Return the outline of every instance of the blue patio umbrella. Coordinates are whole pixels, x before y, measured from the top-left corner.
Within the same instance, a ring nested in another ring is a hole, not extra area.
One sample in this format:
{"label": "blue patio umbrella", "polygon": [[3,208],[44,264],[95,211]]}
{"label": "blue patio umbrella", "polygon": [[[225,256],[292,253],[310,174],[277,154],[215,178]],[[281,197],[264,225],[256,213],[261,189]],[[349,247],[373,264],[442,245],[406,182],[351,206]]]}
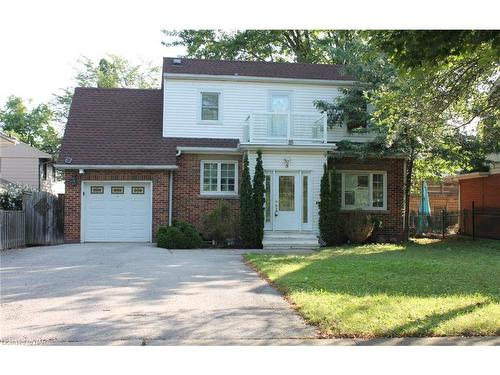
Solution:
{"label": "blue patio umbrella", "polygon": [[427,183],[424,181],[421,188],[421,200],[419,210],[418,221],[417,234],[421,234],[429,228],[429,224],[431,212]]}

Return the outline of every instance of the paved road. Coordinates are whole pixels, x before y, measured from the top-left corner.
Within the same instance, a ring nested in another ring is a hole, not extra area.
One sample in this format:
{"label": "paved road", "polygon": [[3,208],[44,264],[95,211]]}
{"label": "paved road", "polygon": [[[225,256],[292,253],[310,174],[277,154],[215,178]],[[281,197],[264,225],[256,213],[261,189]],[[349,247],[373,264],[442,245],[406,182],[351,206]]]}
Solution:
{"label": "paved road", "polygon": [[171,251],[144,244],[77,244],[4,251],[1,255],[1,338],[4,343],[126,343],[162,342],[171,344],[192,342],[225,343],[259,340],[301,339],[314,337],[314,329],[304,323],[275,290],[262,280],[242,262],[241,252],[225,250],[205,250]]}

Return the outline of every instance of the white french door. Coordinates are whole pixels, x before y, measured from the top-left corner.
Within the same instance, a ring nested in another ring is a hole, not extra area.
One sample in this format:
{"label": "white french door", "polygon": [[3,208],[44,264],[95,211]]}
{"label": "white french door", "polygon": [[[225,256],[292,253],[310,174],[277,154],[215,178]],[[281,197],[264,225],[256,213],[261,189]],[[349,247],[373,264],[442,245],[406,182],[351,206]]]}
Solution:
{"label": "white french door", "polygon": [[272,93],[270,99],[270,110],[272,113],[270,120],[268,135],[271,137],[280,138],[286,138],[288,133],[288,124],[290,116],[291,108],[291,95],[288,93]]}

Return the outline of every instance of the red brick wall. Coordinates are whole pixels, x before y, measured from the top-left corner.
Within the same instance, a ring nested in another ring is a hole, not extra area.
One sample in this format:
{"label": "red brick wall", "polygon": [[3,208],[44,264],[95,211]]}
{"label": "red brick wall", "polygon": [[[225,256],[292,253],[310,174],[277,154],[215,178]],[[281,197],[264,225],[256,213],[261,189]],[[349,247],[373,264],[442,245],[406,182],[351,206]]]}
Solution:
{"label": "red brick wall", "polygon": [[400,159],[367,159],[363,160],[354,158],[344,158],[331,160],[329,166],[339,170],[374,170],[387,172],[387,211],[368,211],[372,217],[378,217],[382,222],[382,227],[374,232],[373,239],[378,242],[398,242],[402,240],[403,232],[404,202],[404,160]]}
{"label": "red brick wall", "polygon": [[202,218],[203,214],[209,212],[215,208],[218,202],[222,199],[232,208],[233,215],[239,214],[239,197],[230,198],[214,197],[205,197],[200,195],[200,166],[201,160],[238,160],[238,165],[239,181],[241,181],[241,174],[242,160],[241,156],[182,154],[177,160],[178,169],[174,172],[173,217],[176,220],[185,221],[195,225],[200,232],[203,232]]}
{"label": "red brick wall", "polygon": [[[65,170],[65,212],[64,233],[66,242],[80,242],[81,196],[81,181],[101,181],[140,180],[153,182],[153,237],[155,237],[158,227],[168,224],[168,172],[164,171],[126,170],[86,170],[82,176],[77,170]],[[73,186],[68,180],[76,177],[76,185]]]}

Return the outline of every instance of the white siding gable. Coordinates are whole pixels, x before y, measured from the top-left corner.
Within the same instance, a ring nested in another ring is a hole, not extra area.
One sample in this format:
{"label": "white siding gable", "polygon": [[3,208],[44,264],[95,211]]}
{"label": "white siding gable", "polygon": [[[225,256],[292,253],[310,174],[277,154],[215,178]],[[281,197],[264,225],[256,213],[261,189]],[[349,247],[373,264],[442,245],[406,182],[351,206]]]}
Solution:
{"label": "white siding gable", "polygon": [[[325,85],[252,82],[242,82],[199,80],[168,79],[164,80],[164,100],[163,137],[219,138],[232,138],[243,139],[245,119],[253,112],[264,112],[269,110],[269,98],[271,92],[281,90],[291,92],[292,102],[290,111],[314,114],[318,112],[314,105],[314,100],[322,100],[331,101],[340,94],[338,87]],[[200,94],[204,92],[221,92],[220,120],[216,123],[203,123],[200,119]],[[329,140],[335,140],[343,137],[345,133],[345,128],[338,128],[329,131]]]}

